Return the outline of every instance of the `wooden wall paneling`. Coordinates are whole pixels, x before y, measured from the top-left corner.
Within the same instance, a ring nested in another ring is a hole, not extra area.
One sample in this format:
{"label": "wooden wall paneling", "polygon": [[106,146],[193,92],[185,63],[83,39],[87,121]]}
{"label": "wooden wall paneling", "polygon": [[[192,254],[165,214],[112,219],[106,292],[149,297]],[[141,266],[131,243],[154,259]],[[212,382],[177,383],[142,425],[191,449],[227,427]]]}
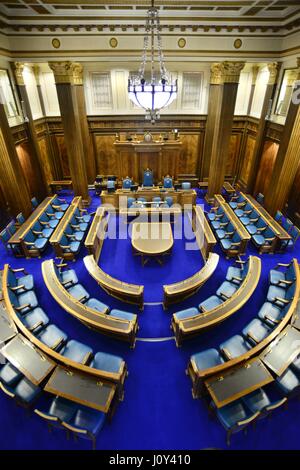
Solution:
{"label": "wooden wall paneling", "polygon": [[50,182],[56,179],[56,175],[53,171],[51,163],[49,159],[51,156],[49,147],[48,136],[39,139],[40,154],[43,166],[47,184],[49,185]]}
{"label": "wooden wall paneling", "polygon": [[95,134],[94,138],[95,142],[96,156],[97,174],[105,174],[103,175],[112,174],[116,174],[119,169],[116,152],[114,147],[115,135],[109,135]]}
{"label": "wooden wall paneling", "polygon": [[244,158],[242,159],[241,172],[240,170],[239,180],[241,184],[244,188],[247,187],[250,174],[253,157],[255,145],[255,137],[247,132],[245,142],[245,147]]}
{"label": "wooden wall paneling", "polygon": [[23,172],[28,189],[30,196],[33,197],[37,195],[38,178],[36,176],[35,172],[35,168],[31,159],[31,148],[28,142],[24,142],[16,146],[17,153]]}
{"label": "wooden wall paneling", "polygon": [[265,194],[268,187],[269,187],[272,174],[277,154],[278,150],[279,144],[268,140],[265,141],[259,169],[256,181],[254,192],[255,194],[260,193]]}
{"label": "wooden wall paneling", "polygon": [[240,133],[235,133],[230,136],[228,155],[227,159],[225,163],[225,175],[228,177],[236,177],[238,159],[240,148],[242,137]]}
{"label": "wooden wall paneling", "polygon": [[185,133],[181,133],[180,138],[182,145],[181,155],[178,162],[178,169],[177,174],[190,174],[197,175],[198,171],[199,163],[199,154],[200,156],[199,148],[200,136],[199,134]]}
{"label": "wooden wall paneling", "polygon": [[4,192],[4,190],[1,184],[0,185],[0,231],[7,225],[11,217],[10,213],[9,215],[9,210],[8,205]]}
{"label": "wooden wall paneling", "polygon": [[58,154],[58,159],[60,164],[62,179],[65,178],[69,178],[71,173],[70,170],[69,163],[66,146],[65,143],[64,135],[58,134],[57,134],[53,136],[54,138],[54,142],[53,143],[57,150]]}
{"label": "wooden wall paneling", "polygon": [[293,183],[288,199],[287,215],[300,227],[300,189],[299,191],[300,185],[300,163]]}

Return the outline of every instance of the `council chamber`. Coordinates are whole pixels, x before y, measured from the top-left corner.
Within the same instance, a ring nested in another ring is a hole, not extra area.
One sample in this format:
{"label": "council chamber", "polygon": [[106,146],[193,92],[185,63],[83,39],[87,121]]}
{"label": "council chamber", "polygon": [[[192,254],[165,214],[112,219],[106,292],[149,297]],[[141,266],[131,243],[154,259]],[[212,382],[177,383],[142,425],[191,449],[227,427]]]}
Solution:
{"label": "council chamber", "polygon": [[300,2],[275,0],[204,1],[144,0],[133,2],[122,1],[6,0],[0,4],[0,410],[1,417],[0,446],[2,450],[198,450],[209,449],[256,450],[299,450],[300,382]]}

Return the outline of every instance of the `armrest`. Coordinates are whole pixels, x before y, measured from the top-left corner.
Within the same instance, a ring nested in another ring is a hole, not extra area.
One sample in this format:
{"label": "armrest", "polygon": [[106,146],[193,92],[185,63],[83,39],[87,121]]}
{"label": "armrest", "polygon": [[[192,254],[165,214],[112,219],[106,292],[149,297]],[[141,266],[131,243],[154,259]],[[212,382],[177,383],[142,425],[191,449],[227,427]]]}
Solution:
{"label": "armrest", "polygon": [[258,217],[256,218],[250,218],[251,222],[256,222],[260,219]]}
{"label": "armrest", "polygon": [[236,262],[236,263],[244,265],[242,264],[246,264],[246,261],[245,261],[238,259],[234,261]]}
{"label": "armrest", "polygon": [[60,202],[67,203],[66,199],[61,198],[57,198]]}
{"label": "armrest", "polygon": [[16,273],[17,272],[23,272],[27,274],[28,274],[25,269],[26,268],[15,268],[17,269],[10,268],[12,272]]}
{"label": "armrest", "polygon": [[85,209],[81,208],[80,210],[79,208],[80,213],[87,212],[88,212],[87,209]]}
{"label": "armrest", "polygon": [[53,213],[50,213],[46,212],[46,214],[48,217],[52,217],[56,214]]}
{"label": "armrest", "polygon": [[239,246],[241,243],[242,242],[232,242],[231,245],[231,247]]}
{"label": "armrest", "polygon": [[91,352],[87,352],[87,353],[84,357],[82,361],[82,364],[86,365],[89,361],[92,356],[92,353]]}
{"label": "armrest", "polygon": [[255,337],[252,333],[251,335],[251,332],[247,332],[247,336],[255,342],[256,344],[259,343],[259,340],[256,338]]}
{"label": "armrest", "polygon": [[266,315],[265,318],[266,319],[270,321],[275,324],[279,324],[280,322],[280,320],[275,319],[271,317],[268,315]]}
{"label": "armrest", "polygon": [[262,232],[266,230],[267,228],[267,226],[259,228],[257,228],[258,233],[259,232]]}
{"label": "armrest", "polygon": [[49,227],[50,226],[49,222],[44,221],[40,221],[40,224],[44,225]]}
{"label": "armrest", "polygon": [[71,431],[78,434],[78,433],[86,435],[88,434],[88,431],[86,429],[78,428],[64,421],[62,423],[63,427],[64,427],[70,431]]}
{"label": "armrest", "polygon": [[11,392],[4,386],[2,382],[0,382],[0,387],[5,394],[12,398],[16,397],[15,396],[15,394]]}
{"label": "armrest", "polygon": [[243,278],[237,276],[233,276],[232,279],[233,280],[237,280],[235,281],[242,282],[243,280]]}
{"label": "armrest", "polygon": [[33,230],[32,233],[35,235],[41,235],[42,233],[42,231],[37,231]]}
{"label": "armrest", "polygon": [[26,246],[33,246],[36,244],[33,242],[29,242],[25,241]]}
{"label": "armrest", "polygon": [[234,235],[235,231],[230,231],[232,232],[227,232],[226,235],[226,237],[230,237],[230,236]]}
{"label": "armrest", "polygon": [[87,296],[85,295],[79,299],[77,300],[82,303],[83,303],[87,300],[88,300]]}
{"label": "armrest", "polygon": [[248,210],[246,210],[245,209],[244,214],[251,214],[252,213],[252,209]]}
{"label": "armrest", "polygon": [[68,280],[70,281],[64,281],[60,283],[65,287],[69,284],[71,285],[69,287],[73,286],[74,284],[72,280]]}
{"label": "armrest", "polygon": [[232,356],[229,351],[225,348],[221,348],[221,351],[228,360],[229,360],[233,357]]}
{"label": "armrest", "polygon": [[257,412],[253,414],[253,415],[248,418],[237,422],[238,427],[239,426],[242,426],[250,423],[256,419],[260,414],[260,411],[257,411]]}
{"label": "armrest", "polygon": [[76,229],[81,227],[78,225],[71,224],[69,225],[73,228],[71,229]]}
{"label": "armrest", "polygon": [[31,327],[30,326],[29,331],[33,332],[31,331],[33,331],[40,326],[44,325],[43,324],[43,321],[39,321]]}
{"label": "armrest", "polygon": [[278,281],[277,285],[279,285],[283,283],[284,284],[288,286],[292,284],[293,284],[294,281],[283,280],[279,280],[281,281]]}
{"label": "armrest", "polygon": [[13,307],[16,309],[14,310],[21,311],[26,308],[30,308],[31,306],[31,305],[29,302],[28,304],[24,304],[18,307]]}
{"label": "armrest", "polygon": [[223,299],[228,300],[230,297],[225,294],[222,292],[219,294],[219,297]]}
{"label": "armrest", "polygon": [[270,405],[265,408],[266,411],[271,411],[281,406],[285,403],[287,402],[287,397],[282,398],[284,399],[279,400],[274,403]]}
{"label": "armrest", "polygon": [[290,266],[292,262],[290,263],[277,263],[276,268],[275,266],[275,270],[277,267],[289,267]]}
{"label": "armrest", "polygon": [[275,235],[274,237],[265,238],[266,241],[273,241],[275,239]]}
{"label": "armrest", "polygon": [[246,205],[246,201],[244,201],[239,203],[238,202],[237,207],[242,207]]}
{"label": "armrest", "polygon": [[65,341],[63,337],[62,337],[58,339],[54,344],[51,349],[54,350],[56,350],[60,344],[63,345]]}
{"label": "armrest", "polygon": [[75,235],[71,234],[64,234],[67,238],[74,239]]}
{"label": "armrest", "polygon": [[221,227],[225,226],[229,224],[229,222],[222,222],[224,223],[220,223],[220,227]]}
{"label": "armrest", "polygon": [[286,304],[290,303],[291,300],[286,299],[279,297],[275,297],[274,300],[274,302],[280,302]]}
{"label": "armrest", "polygon": [[209,212],[212,212],[217,210],[218,208],[218,206],[215,206],[211,207],[211,208]]}
{"label": "armrest", "polygon": [[66,263],[60,263],[55,265],[57,266],[55,267],[60,268],[66,267],[69,265]]}
{"label": "armrest", "polygon": [[59,422],[59,418],[55,416],[51,416],[37,409],[35,409],[34,412],[35,413],[39,416],[48,421],[55,422]]}
{"label": "armrest", "polygon": [[25,289],[25,286],[23,285],[19,285],[21,286],[10,287],[10,290],[14,292],[15,291],[19,290],[20,289]]}
{"label": "armrest", "polygon": [[61,245],[59,246],[63,249],[69,249],[70,247],[70,245]]}

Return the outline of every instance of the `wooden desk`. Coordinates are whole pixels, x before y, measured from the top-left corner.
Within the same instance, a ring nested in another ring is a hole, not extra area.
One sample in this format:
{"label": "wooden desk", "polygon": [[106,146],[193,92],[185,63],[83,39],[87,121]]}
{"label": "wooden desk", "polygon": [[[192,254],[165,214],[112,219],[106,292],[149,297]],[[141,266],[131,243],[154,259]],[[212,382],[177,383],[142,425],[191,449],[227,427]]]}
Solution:
{"label": "wooden desk", "polygon": [[49,183],[50,190],[51,188],[52,193],[54,193],[59,189],[63,188],[72,189],[72,181],[70,180],[54,180]]}
{"label": "wooden desk", "polygon": [[281,376],[287,368],[294,360],[300,353],[300,331],[294,328],[289,324],[276,338],[260,356],[260,358],[264,364],[279,376]]}
{"label": "wooden desk", "polygon": [[108,225],[107,212],[104,207],[100,206],[97,210],[91,225],[85,241],[85,246],[89,254],[93,255],[97,262],[98,262],[101,252],[104,240]]}
{"label": "wooden desk", "polygon": [[33,384],[38,385],[48,376],[55,367],[56,364],[43,353],[38,350],[25,338],[21,334],[17,334],[7,345],[2,348],[1,352],[6,359],[32,382]]}
{"label": "wooden desk", "polygon": [[209,253],[212,252],[217,241],[207,220],[201,207],[199,206],[193,206],[192,221],[192,227],[196,237],[199,248],[202,254],[203,260],[205,261],[209,258]]}
{"label": "wooden desk", "polygon": [[153,223],[158,223],[159,221],[167,223],[174,220],[176,223],[176,218],[181,216],[182,212],[181,208],[177,207],[172,207],[168,208],[162,207],[157,208],[153,207],[148,208],[144,207],[139,208],[128,208],[120,209],[119,214],[126,219],[125,222],[129,218],[141,217],[147,221],[151,221]]}
{"label": "wooden desk", "polygon": [[111,406],[116,390],[116,386],[110,383],[101,381],[97,378],[77,371],[71,370],[61,366],[57,366],[54,372],[45,386],[44,390],[57,396],[62,397],[79,404],[107,413]]}
{"label": "wooden desk", "polygon": [[129,342],[132,347],[135,345],[135,336],[137,329],[137,320],[125,320],[112,317],[108,314],[109,309],[107,308],[100,312],[89,307],[70,295],[67,289],[62,285],[57,277],[54,267],[54,263],[53,259],[42,262],[42,272],[45,283],[50,293],[61,307],[90,328],[92,328],[100,332]]}
{"label": "wooden desk", "polygon": [[236,191],[234,187],[229,182],[225,181],[223,185],[223,189],[224,189],[228,196],[232,196]]}
{"label": "wooden desk", "polygon": [[162,222],[137,222],[133,224],[132,231],[132,240],[131,240],[134,253],[141,256],[143,266],[148,262],[149,258],[153,257],[159,261],[162,265],[161,257],[170,253],[174,243],[172,229],[170,223]]}
{"label": "wooden desk", "polygon": [[46,210],[50,205],[53,200],[58,196],[54,195],[54,196],[45,198],[42,203],[38,205],[38,206],[15,233],[9,240],[7,244],[12,244],[19,245],[21,254],[21,256],[30,256],[23,240],[26,235],[30,229],[39,218]]}
{"label": "wooden desk", "polygon": [[143,309],[144,286],[135,284],[130,284],[119,280],[109,275],[102,270],[96,262],[92,254],[83,258],[85,266],[89,273],[104,290],[109,294],[121,300],[129,303],[138,304],[141,309]]}
{"label": "wooden desk", "polygon": [[234,368],[223,374],[215,376],[205,381],[207,389],[217,407],[220,408],[252,392],[265,385],[274,381],[273,377],[261,361],[257,358],[255,358],[238,367]]}
{"label": "wooden desk", "polygon": [[16,336],[18,332],[16,327],[15,325],[10,318],[2,302],[0,302],[0,343],[5,343]]}
{"label": "wooden desk", "polygon": [[204,266],[196,273],[192,276],[182,281],[175,283],[163,286],[164,294],[164,300],[163,304],[165,309],[169,307],[171,304],[182,301],[196,293],[212,275],[217,267],[219,260],[219,255],[215,253],[209,253],[208,258]]}
{"label": "wooden desk", "polygon": [[180,320],[173,315],[172,322],[172,327],[175,334],[177,346],[180,346],[183,340],[197,335],[209,328],[223,321],[240,309],[249,300],[257,285],[260,277],[261,269],[261,262],[260,258],[253,256],[249,256],[249,267],[247,275],[234,294],[220,305],[211,310],[204,312],[202,312],[192,317]]}

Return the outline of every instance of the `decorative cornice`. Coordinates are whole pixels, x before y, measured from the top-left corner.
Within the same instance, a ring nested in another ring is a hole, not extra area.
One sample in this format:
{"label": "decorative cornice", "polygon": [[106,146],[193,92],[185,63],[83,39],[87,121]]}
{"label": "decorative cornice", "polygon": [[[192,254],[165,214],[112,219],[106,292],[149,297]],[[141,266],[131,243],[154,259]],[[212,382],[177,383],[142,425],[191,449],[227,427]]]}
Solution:
{"label": "decorative cornice", "polygon": [[231,61],[233,62],[225,61],[221,63],[215,63],[211,65],[211,72],[210,83],[213,84],[235,83],[239,83],[240,74],[241,70],[244,68],[245,62],[239,62]]}
{"label": "decorative cornice", "polygon": [[12,67],[17,85],[20,86],[26,85],[25,84],[23,76],[24,64],[25,63],[20,62],[14,62],[12,65]]}
{"label": "decorative cornice", "polygon": [[281,63],[275,62],[271,63],[268,63],[267,65],[269,72],[269,76],[268,85],[274,85],[277,83],[278,73],[281,67]]}
{"label": "decorative cornice", "polygon": [[32,67],[33,72],[35,77],[37,87],[38,86],[40,85],[40,66],[36,64],[33,64]]}
{"label": "decorative cornice", "polygon": [[70,61],[66,61],[52,62],[53,61],[47,63],[53,72],[56,84],[74,84],[73,63]]}

